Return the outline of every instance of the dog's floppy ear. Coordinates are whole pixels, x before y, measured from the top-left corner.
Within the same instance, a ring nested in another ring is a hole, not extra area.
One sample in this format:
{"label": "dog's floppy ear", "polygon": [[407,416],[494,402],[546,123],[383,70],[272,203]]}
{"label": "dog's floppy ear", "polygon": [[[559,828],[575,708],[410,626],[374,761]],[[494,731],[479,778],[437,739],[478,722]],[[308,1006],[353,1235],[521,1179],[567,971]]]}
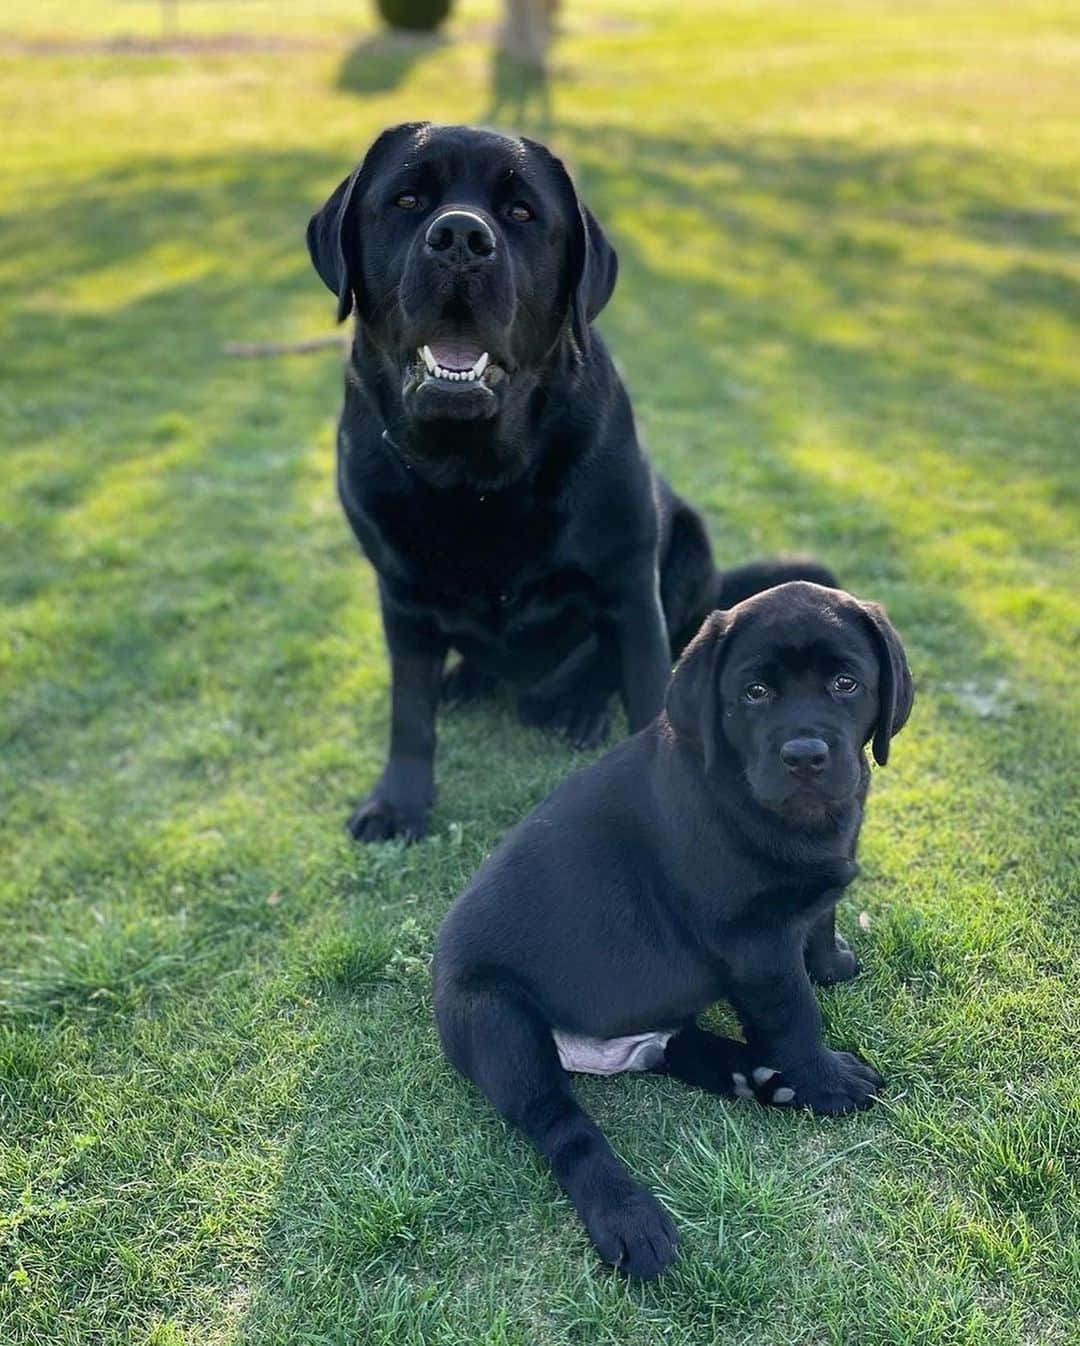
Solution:
{"label": "dog's floppy ear", "polygon": [[360,238],[355,227],[355,205],[382,154],[391,144],[424,128],[428,122],[402,123],[383,131],[373,143],[362,162],[337,187],[326,202],[311,218],[307,227],[307,244],[315,269],[325,284],[338,297],[337,320],[342,322],[357,304],[359,316],[359,294],[361,287],[360,258]]}
{"label": "dog's floppy ear", "polygon": [[572,253],[572,325],[575,341],[583,354],[588,354],[590,339],[589,326],[609,301],[616,283],[619,257],[591,212],[579,200],[578,207],[581,230],[580,236],[576,236]]}
{"label": "dog's floppy ear", "polygon": [[679,738],[696,743],[702,752],[706,774],[710,773],[715,763],[719,745],[719,676],[728,635],[734,622],[730,609],[711,613],[681,656],[673,672],[666,695],[665,715]]}
{"label": "dog's floppy ear", "polygon": [[581,201],[568,171],[562,161],[543,145],[524,137],[522,142],[546,159],[558,177],[569,212],[570,242],[570,315],[574,340],[583,355],[588,353],[590,342],[589,326],[606,305],[615,287],[618,271],[617,253],[593,215]]}
{"label": "dog's floppy ear", "polygon": [[904,648],[883,607],[874,602],[859,602],[859,608],[870,629],[877,652],[879,665],[878,714],[872,738],[873,755],[878,764],[883,766],[887,763],[891,739],[898,734],[908,720],[914,700],[914,687]]}

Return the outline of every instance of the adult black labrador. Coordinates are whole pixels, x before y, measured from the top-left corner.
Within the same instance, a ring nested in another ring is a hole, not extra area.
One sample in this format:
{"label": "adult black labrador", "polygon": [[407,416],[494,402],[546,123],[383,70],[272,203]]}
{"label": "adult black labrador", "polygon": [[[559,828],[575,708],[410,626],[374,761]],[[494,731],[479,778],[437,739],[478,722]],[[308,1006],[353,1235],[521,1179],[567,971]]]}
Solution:
{"label": "adult black labrador", "polygon": [[[675,1255],[675,1233],[666,1211],[629,1174],[574,1098],[563,1067],[611,1072],[611,1060],[631,1061],[653,1037],[655,1066],[707,1090],[838,1114],[867,1106],[881,1078],[855,1056],[826,1048],[810,978],[828,984],[853,977],[856,960],[833,927],[837,898],[856,873],[855,852],[869,779],[866,742],[881,765],[912,707],[912,684],[902,645],[880,606],[810,583],[788,583],[709,616],[674,670],[658,720],[561,785],[504,840],[451,908],[438,936],[434,968],[435,1011],[446,1055],[549,1160],[602,1257],[640,1278],[654,1277]],[[699,1029],[695,1017],[721,997],[733,1004],[745,1032],[745,1045]]]}
{"label": "adult black labrador", "polygon": [[[796,561],[760,563],[718,578],[701,518],[654,473],[638,444],[628,397],[603,343],[590,325],[613,293],[616,253],[579,197],[563,165],[543,145],[472,128],[412,123],[386,130],[310,222],[307,241],[316,270],[338,299],[338,318],[357,315],[338,436],[338,485],[346,516],[376,572],[392,673],[390,756],[380,780],[349,822],[361,840],[421,836],[433,794],[436,709],[441,690],[449,699],[475,698],[503,678],[517,685],[522,719],[561,730],[576,746],[596,746],[608,733],[610,697],[620,691],[633,732],[647,725],[659,710],[670,663],[709,611],[775,581],[800,576],[831,582],[829,571]],[[444,681],[444,660],[452,647],[464,660]]]}

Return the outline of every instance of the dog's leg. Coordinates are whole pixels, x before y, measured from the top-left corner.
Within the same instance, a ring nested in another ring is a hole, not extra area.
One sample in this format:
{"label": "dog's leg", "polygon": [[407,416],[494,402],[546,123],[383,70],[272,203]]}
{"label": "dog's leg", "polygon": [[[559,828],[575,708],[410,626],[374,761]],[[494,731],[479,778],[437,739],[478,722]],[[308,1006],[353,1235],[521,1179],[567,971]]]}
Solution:
{"label": "dog's leg", "polygon": [[731,950],[727,993],[742,1023],[748,1048],[753,1059],[779,1068],[787,1086],[795,1089],[795,1105],[809,1106],[818,1113],[839,1114],[869,1106],[882,1081],[877,1072],[853,1055],[829,1050],[822,1040],[821,1014],[805,969],[802,946],[785,946],[764,938],[746,941],[741,948]]}
{"label": "dog's leg", "polygon": [[660,597],[659,580],[655,557],[650,554],[647,563],[627,564],[610,618],[619,655],[619,687],[631,733],[635,733],[649,725],[657,716],[663,704],[667,681],[670,671],[670,651],[666,625]]}
{"label": "dog's leg", "polygon": [[638,1279],[652,1279],[675,1258],[676,1236],[670,1217],[652,1194],[633,1180],[594,1122],[575,1101],[567,1075],[561,1069],[550,1027],[511,992],[466,989],[450,984],[437,988],[436,1015],[446,1055],[460,1072],[474,1081],[504,1118],[522,1131],[549,1163],[579,1215],[600,1257]]}
{"label": "dog's leg", "polygon": [[399,837],[412,841],[424,835],[427,812],[434,798],[435,717],[446,646],[434,630],[394,612],[384,601],[383,616],[391,663],[391,727],[389,757],[379,782],[349,818],[347,826],[356,840],[370,842]]}
{"label": "dog's leg", "polygon": [[666,1045],[663,1065],[657,1069],[693,1086],[729,1098],[755,1100],[764,1105],[786,1106],[793,1104],[795,1093],[778,1070],[762,1063],[755,1063],[745,1044],[707,1031],[692,1023],[672,1036]]}
{"label": "dog's leg", "polygon": [[809,977],[819,985],[831,985],[852,979],[858,971],[858,963],[845,940],[835,930],[835,905],[820,917],[811,928],[805,947],[804,957]]}
{"label": "dog's leg", "polygon": [[523,689],[518,700],[519,716],[523,724],[561,732],[574,747],[588,750],[598,747],[608,738],[611,727],[610,703],[618,682],[616,654],[607,641],[597,636],[591,636],[572,651],[554,671]]}

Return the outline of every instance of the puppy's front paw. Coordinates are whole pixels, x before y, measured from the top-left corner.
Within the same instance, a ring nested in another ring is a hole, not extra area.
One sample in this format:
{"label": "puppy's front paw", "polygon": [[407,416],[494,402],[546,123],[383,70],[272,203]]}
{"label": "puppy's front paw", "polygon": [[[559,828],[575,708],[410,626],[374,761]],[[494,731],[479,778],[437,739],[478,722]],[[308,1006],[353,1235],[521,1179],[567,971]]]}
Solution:
{"label": "puppy's front paw", "polygon": [[839,935],[835,935],[835,948],[823,951],[808,949],[805,960],[808,974],[815,983],[824,986],[832,985],[851,980],[858,973],[858,962],[845,939]]}
{"label": "puppy's front paw", "polygon": [[652,1280],[676,1258],[677,1238],[672,1219],[652,1194],[637,1186],[611,1204],[600,1206],[584,1215],[586,1228],[600,1257],[634,1279]]}
{"label": "puppy's front paw", "polygon": [[356,808],[347,821],[347,829],[355,840],[364,843],[380,842],[398,838],[411,842],[422,838],[426,832],[426,808],[422,805],[392,801],[375,791]]}
{"label": "puppy's front paw", "polygon": [[868,1108],[883,1084],[882,1077],[870,1066],[852,1054],[825,1050],[807,1066],[786,1070],[785,1077],[787,1084],[794,1089],[793,1105],[808,1107],[818,1114],[837,1115]]}

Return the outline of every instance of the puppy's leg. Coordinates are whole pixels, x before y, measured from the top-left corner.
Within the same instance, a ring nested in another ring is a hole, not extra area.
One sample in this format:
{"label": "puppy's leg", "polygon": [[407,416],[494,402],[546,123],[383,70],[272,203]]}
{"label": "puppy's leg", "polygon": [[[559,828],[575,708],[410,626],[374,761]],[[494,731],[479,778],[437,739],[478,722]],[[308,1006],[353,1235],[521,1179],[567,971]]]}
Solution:
{"label": "puppy's leg", "polygon": [[835,930],[835,906],[824,913],[812,927],[806,942],[804,955],[808,974],[813,981],[820,985],[832,985],[852,979],[858,971],[858,963],[847,943]]}
{"label": "puppy's leg", "polygon": [[777,1069],[753,1061],[745,1044],[709,1032],[692,1023],[672,1036],[666,1045],[664,1062],[660,1070],[691,1085],[728,1098],[755,1100],[764,1105],[790,1105],[794,1099],[794,1092]]}
{"label": "puppy's leg", "polygon": [[617,688],[617,667],[614,653],[607,642],[593,635],[576,648],[553,672],[523,689],[518,702],[519,717],[524,724],[561,732],[573,746],[583,749],[598,748],[609,735],[612,724],[610,702]]}
{"label": "puppy's leg", "polygon": [[347,825],[354,838],[367,843],[401,837],[411,841],[423,836],[426,829],[426,815],[434,796],[435,717],[446,645],[434,630],[395,611],[384,600],[383,619],[391,659],[392,703],[389,758],[377,786],[352,814]]}
{"label": "puppy's leg", "polygon": [[801,947],[790,947],[762,937],[732,951],[728,994],[742,1023],[751,1057],[781,1069],[786,1086],[795,1089],[794,1103],[824,1114],[837,1114],[868,1107],[883,1082],[877,1072],[853,1055],[829,1050],[823,1042],[820,1012],[807,976]]}
{"label": "puppy's leg", "polygon": [[633,1180],[600,1131],[574,1099],[568,1077],[561,1069],[550,1027],[511,991],[466,989],[452,984],[437,987],[436,1015],[446,1055],[460,1072],[474,1081],[504,1118],[520,1129],[547,1160],[578,1213],[600,1256],[637,1279],[652,1279],[675,1258],[676,1236],[670,1217],[654,1197]]}

